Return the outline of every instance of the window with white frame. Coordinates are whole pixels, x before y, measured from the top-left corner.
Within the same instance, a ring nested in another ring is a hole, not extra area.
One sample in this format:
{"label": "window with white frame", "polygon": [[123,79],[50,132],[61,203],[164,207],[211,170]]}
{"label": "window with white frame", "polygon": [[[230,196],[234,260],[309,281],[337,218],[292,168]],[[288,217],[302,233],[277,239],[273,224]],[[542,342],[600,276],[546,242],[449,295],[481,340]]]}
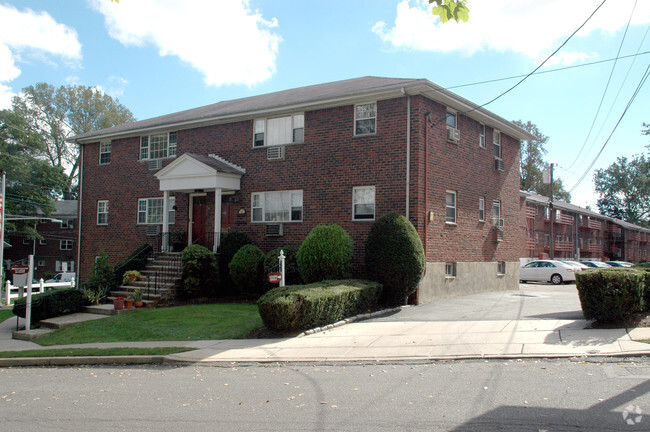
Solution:
{"label": "window with white frame", "polygon": [[300,143],[304,142],[304,112],[281,117],[258,119],[254,120],[254,129],[253,146],[257,147],[279,145],[296,143]]}
{"label": "window with white frame", "polygon": [[75,270],[75,262],[73,261],[56,261],[55,267],[55,271],[60,272],[65,271],[70,272],[74,272]]}
{"label": "window with white frame", "polygon": [[446,121],[447,127],[457,129],[458,127],[457,117],[457,113],[455,111],[447,110],[446,115]]}
{"label": "window with white frame", "polygon": [[101,142],[100,144],[99,157],[99,164],[109,164],[110,162],[111,148],[111,144],[110,140],[105,142]]}
{"label": "window with white frame", "polygon": [[456,277],[457,273],[457,263],[446,263],[445,266],[445,277],[448,278],[452,278]]}
{"label": "window with white frame", "polygon": [[375,101],[371,103],[368,103],[355,105],[355,135],[363,135],[374,134],[376,133],[377,119],[377,105]]}
{"label": "window with white frame", "polygon": [[61,228],[64,229],[72,229],[74,226],[74,219],[62,218],[61,221]]}
{"label": "window with white frame", "polygon": [[495,226],[500,227],[501,211],[501,204],[499,200],[495,200],[493,201],[492,214],[493,222]]}
{"label": "window with white frame", "polygon": [[72,250],[73,248],[73,240],[60,240],[60,250]]}
{"label": "window with white frame", "polygon": [[177,142],[177,132],[166,132],[164,133],[154,134],[146,136],[141,136],[140,149],[140,160],[153,160],[167,158],[176,156]]}
{"label": "window with white frame", "polygon": [[303,211],[303,190],[293,190],[290,191],[256,192],[251,194],[251,208],[252,206],[251,219],[252,222],[298,222],[302,221]]}
{"label": "window with white frame", "polygon": [[375,216],[375,186],[365,186],[361,187],[353,187],[353,220],[374,220]]}
{"label": "window with white frame", "polygon": [[494,129],[493,134],[493,138],[494,154],[495,158],[501,159],[502,157],[501,140],[501,132]]}
{"label": "window with white frame", "polygon": [[506,262],[504,261],[499,261],[497,264],[497,275],[505,275],[506,273]]}
{"label": "window with white frame", "polygon": [[46,245],[47,243],[46,239],[39,239],[39,245]]}
{"label": "window with white frame", "polygon": [[456,191],[446,191],[446,223],[455,224],[456,222]]}
{"label": "window with white frame", "polygon": [[[163,223],[164,198],[145,198],[138,200],[138,212],[137,223],[143,225],[158,225]],[[175,204],[175,197],[170,196],[168,202],[168,223],[172,226],[175,222],[175,212],[174,208]]]}
{"label": "window with white frame", "polygon": [[481,148],[485,148],[486,147],[485,138],[485,125],[483,124],[479,124],[479,145]]}
{"label": "window with white frame", "polygon": [[37,265],[39,267],[44,267],[46,265],[46,261],[44,260],[38,260]]}
{"label": "window with white frame", "polygon": [[483,197],[479,197],[479,220],[480,222],[484,222],[485,220],[485,198]]}
{"label": "window with white frame", "polygon": [[23,239],[23,244],[25,245],[32,244],[33,242],[33,240],[29,238],[25,237]]}
{"label": "window with white frame", "polygon": [[109,200],[101,200],[97,202],[97,225],[107,225],[108,221],[109,204]]}

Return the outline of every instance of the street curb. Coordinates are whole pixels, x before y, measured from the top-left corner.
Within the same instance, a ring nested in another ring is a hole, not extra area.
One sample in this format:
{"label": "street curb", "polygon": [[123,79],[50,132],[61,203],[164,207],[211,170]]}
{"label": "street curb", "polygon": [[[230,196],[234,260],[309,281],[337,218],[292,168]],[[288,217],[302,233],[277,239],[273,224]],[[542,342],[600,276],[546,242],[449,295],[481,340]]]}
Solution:
{"label": "street curb", "polygon": [[385,309],[377,311],[371,313],[361,314],[351,317],[344,319],[335,323],[320,327],[317,327],[313,329],[307,330],[295,336],[297,338],[306,336],[322,332],[338,327],[357,321],[361,321],[373,318],[389,315],[393,313],[397,313],[403,309],[411,307],[410,305],[401,306],[389,309]]}
{"label": "street curb", "polygon": [[36,357],[14,358],[0,358],[0,367],[18,367],[41,366],[67,366],[90,365],[125,364],[131,365],[152,364],[161,364],[169,361],[166,356],[89,356],[67,357]]}

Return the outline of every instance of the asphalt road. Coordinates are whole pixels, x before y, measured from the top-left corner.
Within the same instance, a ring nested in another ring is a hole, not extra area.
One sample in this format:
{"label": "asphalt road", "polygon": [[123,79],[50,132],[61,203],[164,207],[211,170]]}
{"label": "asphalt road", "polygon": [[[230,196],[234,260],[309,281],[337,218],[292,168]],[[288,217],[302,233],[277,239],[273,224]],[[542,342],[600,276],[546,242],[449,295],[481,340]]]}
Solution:
{"label": "asphalt road", "polygon": [[468,321],[526,319],[584,319],[575,283],[557,286],[541,283],[520,284],[520,289],[507,291],[483,293],[436,301],[414,307],[406,308],[397,313],[376,319],[380,321]]}
{"label": "asphalt road", "polygon": [[410,364],[313,366],[248,366],[232,368],[197,366],[42,368],[0,369],[0,420],[2,430],[11,431],[236,431],[614,431],[650,430],[650,362],[646,358],[583,361],[579,360],[463,361]]}

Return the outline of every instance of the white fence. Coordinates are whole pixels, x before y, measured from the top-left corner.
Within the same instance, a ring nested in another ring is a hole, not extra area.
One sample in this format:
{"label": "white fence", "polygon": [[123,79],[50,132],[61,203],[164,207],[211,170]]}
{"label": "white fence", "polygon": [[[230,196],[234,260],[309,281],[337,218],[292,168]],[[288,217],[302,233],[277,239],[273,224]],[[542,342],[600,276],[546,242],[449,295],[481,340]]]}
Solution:
{"label": "white fence", "polygon": [[[36,294],[55,289],[75,288],[75,283],[74,279],[69,282],[45,283],[42,278],[39,282],[32,285],[32,294]],[[20,287],[11,285],[9,281],[6,281],[3,294],[4,303],[7,305],[10,303],[10,299],[13,299],[25,297],[27,291],[27,287]]]}

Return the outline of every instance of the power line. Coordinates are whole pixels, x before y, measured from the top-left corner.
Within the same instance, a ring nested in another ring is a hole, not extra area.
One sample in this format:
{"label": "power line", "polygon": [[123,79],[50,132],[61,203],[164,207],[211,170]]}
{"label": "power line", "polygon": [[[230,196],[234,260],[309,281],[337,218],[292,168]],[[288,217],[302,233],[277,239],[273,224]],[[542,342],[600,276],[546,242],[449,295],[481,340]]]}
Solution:
{"label": "power line", "polygon": [[[613,65],[611,70],[605,87],[602,94],[598,107],[591,125],[587,135],[579,151],[574,160],[568,168],[566,168],[570,170],[577,160],[584,149],[587,142],[593,130],[594,126],[596,122],[605,98],[608,89],[616,67],[618,59],[616,60]],[[635,9],[637,4],[637,0],[636,0],[633,7],[626,27],[617,53],[617,57],[619,56],[623,46],[633,15]]]}
{"label": "power line", "polygon": [[605,142],[598,153],[593,160],[589,166],[582,175],[578,181],[569,191],[569,193],[576,189],[578,185],[582,182],[588,173],[594,165],[601,154],[609,142],[614,133],[619,125],[626,114],[629,108],[645,83],[647,79],[650,74],[650,65],[649,65],[643,75],[635,91],[631,97],[625,109]]}
{"label": "power line", "polygon": [[[649,50],[644,52],[636,52],[638,53],[624,56],[615,57],[607,59],[575,65],[551,69],[544,71],[535,72],[531,75],[538,75],[557,72],[605,63],[617,60],[621,60],[633,57],[634,58],[638,57],[638,56],[650,54]],[[448,90],[478,85],[487,84],[515,79],[527,76],[525,75],[516,75],[512,76],[499,78],[452,86],[444,87]]]}

